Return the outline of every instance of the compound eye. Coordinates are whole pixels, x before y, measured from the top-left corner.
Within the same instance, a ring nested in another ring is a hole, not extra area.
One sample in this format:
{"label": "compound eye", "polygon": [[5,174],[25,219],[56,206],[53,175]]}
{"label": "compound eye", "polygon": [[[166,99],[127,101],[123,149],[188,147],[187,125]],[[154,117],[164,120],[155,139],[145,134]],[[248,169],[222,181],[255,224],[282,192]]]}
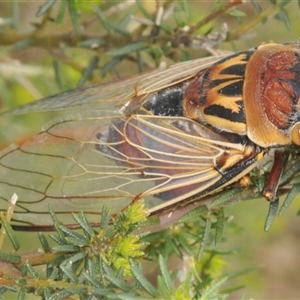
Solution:
{"label": "compound eye", "polygon": [[299,146],[300,146],[300,123],[296,123],[292,129],[292,131],[291,135],[293,143]]}

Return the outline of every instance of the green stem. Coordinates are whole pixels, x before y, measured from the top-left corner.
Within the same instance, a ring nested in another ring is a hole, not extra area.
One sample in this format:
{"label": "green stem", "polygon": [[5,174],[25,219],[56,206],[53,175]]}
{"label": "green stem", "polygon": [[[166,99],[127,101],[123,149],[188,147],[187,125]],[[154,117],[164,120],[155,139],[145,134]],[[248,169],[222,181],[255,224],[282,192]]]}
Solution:
{"label": "green stem", "polygon": [[233,40],[237,39],[245,33],[249,31],[260,23],[262,23],[264,19],[269,17],[273,14],[275,13],[278,8],[276,5],[273,5],[273,6],[259,14],[259,15],[246,25],[242,26],[232,33],[228,35],[227,40]]}

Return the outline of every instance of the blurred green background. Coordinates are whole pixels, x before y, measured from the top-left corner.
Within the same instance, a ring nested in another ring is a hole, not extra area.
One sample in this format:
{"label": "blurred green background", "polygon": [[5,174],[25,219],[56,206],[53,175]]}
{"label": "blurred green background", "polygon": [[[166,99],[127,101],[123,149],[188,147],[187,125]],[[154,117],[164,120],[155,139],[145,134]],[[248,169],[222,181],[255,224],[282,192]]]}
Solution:
{"label": "blurred green background", "polygon": [[[135,59],[125,59],[103,77],[100,70],[112,59],[106,52],[118,49],[113,30],[102,51],[100,47],[93,50],[79,46],[74,34],[74,23],[67,12],[61,24],[57,25],[54,21],[59,13],[60,5],[58,0],[46,21],[44,16],[37,17],[36,13],[45,1],[0,1],[0,107],[2,111],[66,90],[76,88],[82,76],[82,72],[96,54],[100,62],[85,84],[135,74],[139,71]],[[229,299],[251,298],[256,299],[300,299],[300,219],[296,215],[299,208],[299,200],[295,200],[286,213],[282,216],[277,218],[269,231],[264,232],[264,224],[269,204],[263,199],[244,202],[229,206],[224,212],[233,219],[226,229],[225,235],[228,240],[217,247],[221,250],[237,249],[237,254],[228,256],[227,268],[232,271],[257,266],[258,269],[238,278],[238,284],[246,287],[232,294]],[[250,1],[237,6],[239,18],[225,13],[213,18],[198,30],[195,34],[202,35],[220,30],[221,24],[227,23],[229,28],[228,39],[220,45],[220,49],[231,51],[246,49],[264,42],[296,42],[300,35],[299,17],[300,13],[298,1],[291,1],[283,6],[284,12],[280,17],[274,18],[274,14],[279,13],[274,1],[258,1],[263,10],[260,14]],[[79,22],[88,26],[80,33],[88,36],[87,40],[104,35],[106,31],[95,14],[93,5],[101,5],[102,11],[107,11],[122,1],[74,1],[80,14],[78,18]],[[190,7],[190,25],[208,16],[216,6],[215,1],[188,1],[184,3]],[[131,13],[137,17],[144,17],[134,3],[115,13],[111,9],[110,22],[117,24],[126,14]],[[35,234],[23,232],[20,236],[21,245],[28,245],[27,251],[32,250],[39,244]],[[208,54],[205,50],[198,51],[192,48],[189,52],[190,58],[195,58]],[[149,12],[155,12],[156,1],[142,1]],[[152,61],[145,55],[147,62],[145,70],[157,67],[157,62],[164,57]],[[230,36],[239,30],[244,30],[242,35],[231,40]],[[40,41],[44,38],[43,44],[30,43],[26,36]],[[176,25],[172,14],[168,21],[171,27]],[[258,20],[259,16],[272,11],[268,17]],[[12,251],[8,242],[2,251]],[[225,1],[217,1],[218,5],[228,3]],[[170,58],[166,58],[167,63],[172,62]],[[57,46],[51,47],[55,40]],[[39,28],[38,24],[47,23]],[[283,19],[286,14],[289,19]],[[249,30],[242,27],[249,26]]]}

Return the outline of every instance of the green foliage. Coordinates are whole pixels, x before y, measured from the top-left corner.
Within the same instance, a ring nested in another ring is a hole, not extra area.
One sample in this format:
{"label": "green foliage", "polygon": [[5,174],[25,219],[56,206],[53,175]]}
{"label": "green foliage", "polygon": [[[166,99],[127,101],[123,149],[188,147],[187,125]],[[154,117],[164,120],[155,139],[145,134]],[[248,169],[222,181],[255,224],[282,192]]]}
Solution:
{"label": "green foliage", "polygon": [[[97,229],[91,227],[83,214],[73,215],[74,219],[81,227],[81,231],[74,231],[62,225],[52,210],[51,213],[57,233],[48,236],[58,244],[50,247],[45,235],[39,234],[42,247],[47,250],[37,259],[30,258],[25,261],[26,254],[17,255],[8,253],[1,253],[1,259],[15,267],[21,267],[21,272],[18,276],[0,281],[3,286],[3,293],[13,285],[18,289],[18,297],[22,298],[27,293],[34,293],[46,299],[60,299],[74,295],[79,295],[81,299],[92,299],[91,297],[102,297],[106,299],[185,299],[193,298],[202,299],[225,299],[226,295],[219,291],[226,279],[220,277],[225,264],[221,253],[213,250],[209,250],[212,246],[213,234],[210,228],[216,225],[219,212],[207,217],[198,215],[199,222],[185,223],[180,223],[174,227],[159,233],[159,240],[154,233],[134,234],[134,231],[140,229],[146,218],[146,212],[143,208],[141,200],[113,219],[104,205],[101,217],[101,227]],[[156,263],[159,268],[156,280],[151,281],[147,278],[150,274],[144,268],[145,259]],[[178,256],[182,259],[178,269],[171,270],[167,263],[173,255]],[[48,265],[45,270],[39,270],[35,267],[41,263]],[[197,260],[200,251],[205,254],[201,260]],[[11,274],[4,271],[4,278]],[[206,248],[204,249],[204,240],[206,240]],[[211,226],[207,227],[208,219]]]}

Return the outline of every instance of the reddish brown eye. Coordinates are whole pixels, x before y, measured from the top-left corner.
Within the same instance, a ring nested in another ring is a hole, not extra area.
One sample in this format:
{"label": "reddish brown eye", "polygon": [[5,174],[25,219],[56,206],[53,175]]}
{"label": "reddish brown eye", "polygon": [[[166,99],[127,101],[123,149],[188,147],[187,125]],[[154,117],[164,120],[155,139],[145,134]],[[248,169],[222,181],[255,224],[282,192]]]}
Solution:
{"label": "reddish brown eye", "polygon": [[292,129],[292,139],[293,143],[299,146],[300,146],[300,123],[296,123]]}

